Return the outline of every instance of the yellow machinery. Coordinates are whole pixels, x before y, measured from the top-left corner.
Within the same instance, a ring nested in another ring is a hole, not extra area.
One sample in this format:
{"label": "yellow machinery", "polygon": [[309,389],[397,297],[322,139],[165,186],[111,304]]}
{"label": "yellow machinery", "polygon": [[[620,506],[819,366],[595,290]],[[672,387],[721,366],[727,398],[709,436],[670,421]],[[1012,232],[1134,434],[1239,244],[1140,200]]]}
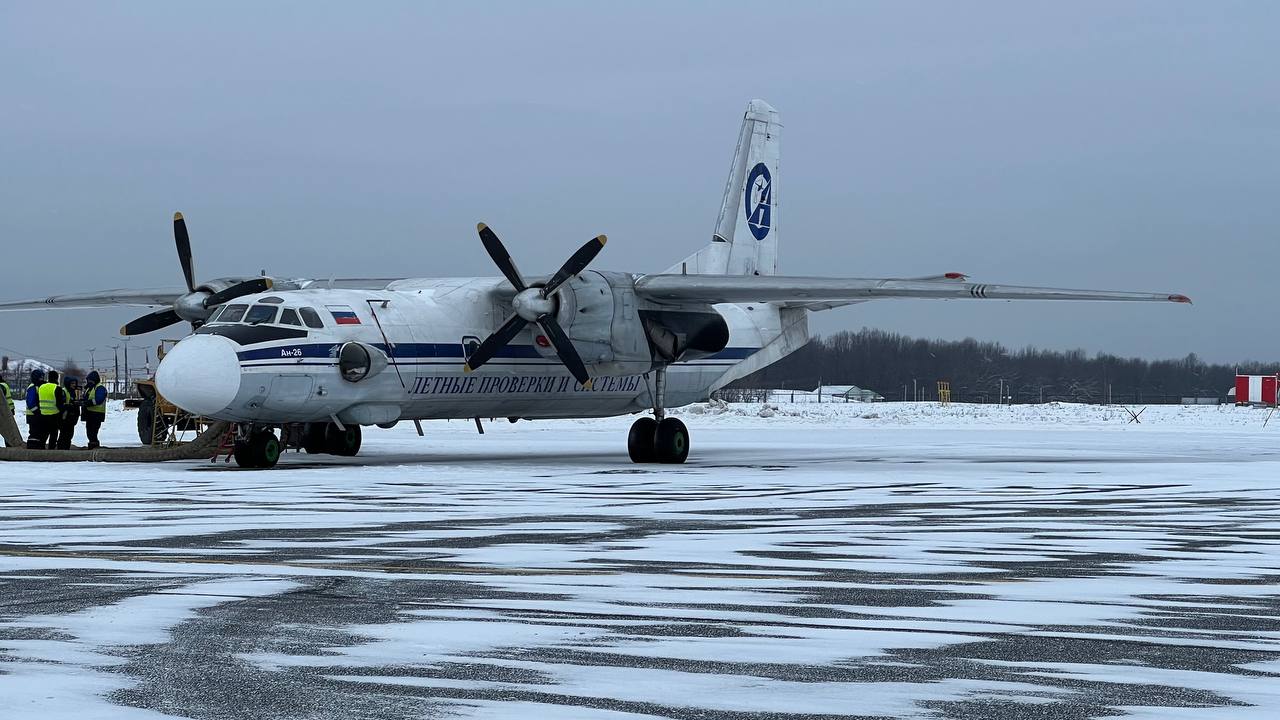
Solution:
{"label": "yellow machinery", "polygon": [[941,405],[946,406],[950,404],[950,392],[949,381],[937,381],[938,397]]}
{"label": "yellow machinery", "polygon": [[[137,424],[140,441],[145,445],[164,445],[179,442],[178,433],[192,431],[199,432],[205,429],[211,422],[188,413],[167,400],[157,391],[153,377],[146,380],[137,381],[136,385],[140,398],[138,409]],[[167,351],[178,341],[163,339],[157,347],[157,360],[162,359]]]}

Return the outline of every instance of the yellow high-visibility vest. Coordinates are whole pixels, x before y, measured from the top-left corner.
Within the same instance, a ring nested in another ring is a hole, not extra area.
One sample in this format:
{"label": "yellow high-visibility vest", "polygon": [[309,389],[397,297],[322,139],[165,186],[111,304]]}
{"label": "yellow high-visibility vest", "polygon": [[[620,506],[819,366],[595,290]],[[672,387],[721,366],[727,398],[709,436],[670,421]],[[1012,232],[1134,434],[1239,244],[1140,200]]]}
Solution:
{"label": "yellow high-visibility vest", "polygon": [[[91,384],[86,387],[84,396],[87,402],[92,403],[96,394],[96,390],[99,385],[95,384]],[[106,408],[105,395],[103,404],[98,405],[92,404],[86,405],[85,409],[92,412],[105,413]]]}
{"label": "yellow high-visibility vest", "polygon": [[57,407],[56,394],[59,389],[58,385],[51,382],[46,382],[38,388],[39,409],[40,415],[51,416],[56,416],[60,412]]}
{"label": "yellow high-visibility vest", "polygon": [[12,392],[10,386],[6,383],[0,381],[0,395],[1,393],[11,415],[14,411],[15,405],[12,396]]}

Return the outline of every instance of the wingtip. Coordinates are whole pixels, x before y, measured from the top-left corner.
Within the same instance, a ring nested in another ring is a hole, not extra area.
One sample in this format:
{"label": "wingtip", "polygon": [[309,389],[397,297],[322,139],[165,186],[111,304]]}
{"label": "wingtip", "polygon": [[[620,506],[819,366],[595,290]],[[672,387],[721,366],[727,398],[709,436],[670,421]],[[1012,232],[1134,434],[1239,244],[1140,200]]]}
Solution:
{"label": "wingtip", "polygon": [[584,390],[588,390],[592,389],[593,384],[594,380],[590,378],[581,384],[581,385]]}
{"label": "wingtip", "polygon": [[123,337],[125,336],[129,336],[129,333],[127,331],[127,326],[121,326],[120,330],[119,335]]}
{"label": "wingtip", "polygon": [[484,232],[488,227],[486,223],[482,222],[478,222],[476,226],[477,232]]}
{"label": "wingtip", "polygon": [[267,289],[269,290],[274,287],[274,281],[268,277],[264,277],[263,279]]}
{"label": "wingtip", "polygon": [[472,372],[473,372],[474,368],[472,368],[469,364],[465,363],[464,362],[463,370],[464,374],[468,374]]}
{"label": "wingtip", "polygon": [[601,234],[596,238],[599,243],[603,248],[607,243],[607,235]]}
{"label": "wingtip", "polygon": [[1193,304],[1191,299],[1188,296],[1180,294],[1172,294],[1167,297],[1170,302],[1186,304]]}
{"label": "wingtip", "polygon": [[968,275],[964,273],[958,272],[948,272],[944,274],[945,278],[949,280],[968,280]]}
{"label": "wingtip", "polygon": [[182,221],[183,220],[183,216],[181,212],[175,212],[173,218],[174,222]]}

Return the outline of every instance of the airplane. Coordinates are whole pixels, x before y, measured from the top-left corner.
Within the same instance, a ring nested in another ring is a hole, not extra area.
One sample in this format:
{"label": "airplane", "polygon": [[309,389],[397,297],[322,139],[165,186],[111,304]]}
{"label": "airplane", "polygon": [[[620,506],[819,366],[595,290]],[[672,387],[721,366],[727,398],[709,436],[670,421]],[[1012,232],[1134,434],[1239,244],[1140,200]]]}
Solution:
{"label": "airplane", "polygon": [[973,283],[961,272],[911,278],[832,278],[777,275],[780,216],[778,161],[782,125],[773,106],[753,99],[744,113],[714,233],[708,244],[662,273],[644,274],[588,269],[608,241],[603,234],[585,242],[549,277],[524,276],[493,229],[480,222],[477,234],[502,277],[469,277],[323,280],[237,277],[196,284],[185,218],[174,214],[175,239],[186,282],[185,291],[117,290],[0,304],[0,310],[134,305],[163,308],[124,325],[122,334],[142,334],[186,320],[194,329],[160,360],[155,383],[164,397],[193,414],[235,423],[234,457],[241,468],[275,467],[283,447],[298,446],[309,452],[354,457],[362,446],[362,426],[388,428],[402,421],[447,419],[483,419],[595,418],[647,412],[633,423],[626,438],[629,458],[636,463],[685,463],[691,447],[688,428],[665,410],[708,399],[711,393],[794,352],[809,341],[808,313],[885,298],[1191,302],[1181,294],[1080,290]]}

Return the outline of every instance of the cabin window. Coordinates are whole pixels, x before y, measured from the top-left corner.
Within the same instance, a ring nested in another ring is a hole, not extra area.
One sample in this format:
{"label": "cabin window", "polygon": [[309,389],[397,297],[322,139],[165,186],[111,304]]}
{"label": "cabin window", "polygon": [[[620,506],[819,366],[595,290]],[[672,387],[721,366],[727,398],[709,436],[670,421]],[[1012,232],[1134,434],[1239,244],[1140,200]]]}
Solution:
{"label": "cabin window", "polygon": [[279,304],[283,302],[282,298],[274,296],[270,296],[259,299],[258,302],[262,303],[273,304]]}
{"label": "cabin window", "polygon": [[248,305],[240,304],[224,306],[223,310],[218,317],[218,322],[231,323],[240,322],[248,309]]}
{"label": "cabin window", "polygon": [[255,325],[274,322],[277,312],[277,308],[269,305],[255,305],[244,315],[244,322]]}
{"label": "cabin window", "polygon": [[314,309],[307,307],[299,308],[299,312],[306,325],[311,328],[323,328],[324,324],[319,315]]}
{"label": "cabin window", "polygon": [[282,310],[279,323],[283,325],[301,326],[302,324],[297,312],[291,308],[286,308]]}

